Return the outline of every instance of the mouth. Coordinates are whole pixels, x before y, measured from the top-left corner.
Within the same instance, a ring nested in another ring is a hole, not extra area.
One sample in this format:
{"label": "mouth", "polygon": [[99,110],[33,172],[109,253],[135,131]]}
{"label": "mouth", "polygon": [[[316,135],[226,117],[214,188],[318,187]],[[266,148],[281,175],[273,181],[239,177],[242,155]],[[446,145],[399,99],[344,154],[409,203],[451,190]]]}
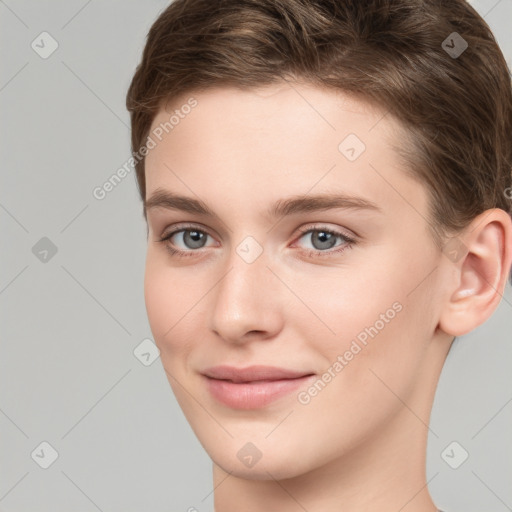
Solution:
{"label": "mouth", "polygon": [[253,409],[262,408],[280,398],[290,394],[298,388],[306,384],[314,378],[315,374],[311,372],[297,371],[281,368],[265,366],[253,366],[245,368],[238,368],[227,366],[217,366],[205,370],[202,374],[205,380],[206,387],[214,399],[226,406],[236,409]]}

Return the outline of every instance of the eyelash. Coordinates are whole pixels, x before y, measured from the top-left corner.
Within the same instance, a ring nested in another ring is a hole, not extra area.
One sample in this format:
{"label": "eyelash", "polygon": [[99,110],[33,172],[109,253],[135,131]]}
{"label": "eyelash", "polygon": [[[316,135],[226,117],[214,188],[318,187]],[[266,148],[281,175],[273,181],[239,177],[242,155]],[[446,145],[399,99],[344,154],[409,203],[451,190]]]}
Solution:
{"label": "eyelash", "polygon": [[[300,235],[298,239],[302,238],[306,234],[312,232],[321,232],[333,235],[345,241],[345,245],[341,245],[336,249],[322,251],[313,249],[306,249],[305,251],[309,257],[326,257],[341,253],[351,248],[356,244],[356,240],[343,233],[324,227],[320,225],[320,226],[309,227],[299,231]],[[164,243],[169,241],[175,234],[186,231],[197,231],[206,235],[210,235],[207,232],[193,225],[185,225],[187,226],[182,226],[159,239],[158,242]],[[180,257],[188,257],[195,256],[197,252],[200,252],[200,249],[195,249],[184,251],[172,248],[170,243],[165,244],[166,250],[173,256]]]}

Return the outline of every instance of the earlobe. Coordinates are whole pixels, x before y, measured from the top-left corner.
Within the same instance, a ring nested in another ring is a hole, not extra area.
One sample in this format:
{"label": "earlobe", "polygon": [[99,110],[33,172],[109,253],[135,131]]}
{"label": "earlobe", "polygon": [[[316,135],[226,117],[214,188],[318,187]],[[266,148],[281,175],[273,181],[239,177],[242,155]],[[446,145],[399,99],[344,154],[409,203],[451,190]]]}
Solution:
{"label": "earlobe", "polygon": [[451,288],[447,292],[449,296],[441,315],[439,327],[445,332],[454,336],[460,336],[466,334],[485,322],[490,317],[497,307],[502,297],[508,279],[512,258],[512,220],[505,210],[497,209],[492,209],[484,212],[474,219],[470,225],[457,237],[459,246],[462,245],[465,249],[460,259],[453,262],[447,257],[443,264],[455,266],[454,270],[449,274],[453,277]]}

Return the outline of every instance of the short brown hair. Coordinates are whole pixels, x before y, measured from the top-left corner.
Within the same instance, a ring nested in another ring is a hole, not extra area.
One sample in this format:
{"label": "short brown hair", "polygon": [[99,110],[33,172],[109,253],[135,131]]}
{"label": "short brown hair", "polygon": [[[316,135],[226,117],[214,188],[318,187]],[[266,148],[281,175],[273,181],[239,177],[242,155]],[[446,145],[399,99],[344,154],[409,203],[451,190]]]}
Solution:
{"label": "short brown hair", "polygon": [[[132,152],[137,152],[146,142],[151,125],[164,100],[171,100],[179,95],[222,85],[250,88],[273,84],[281,80],[293,80],[336,89],[376,104],[400,121],[404,137],[397,149],[411,175],[425,184],[430,197],[429,221],[435,242],[441,247],[443,236],[461,231],[477,215],[490,208],[500,208],[512,215],[512,83],[507,63],[489,27],[479,14],[464,0],[252,0],[175,0],[159,16],[150,29],[142,58],[127,92],[126,105],[131,115]],[[145,199],[144,157],[135,163],[140,196]],[[466,42],[468,47],[459,55],[450,54],[448,50]]]}

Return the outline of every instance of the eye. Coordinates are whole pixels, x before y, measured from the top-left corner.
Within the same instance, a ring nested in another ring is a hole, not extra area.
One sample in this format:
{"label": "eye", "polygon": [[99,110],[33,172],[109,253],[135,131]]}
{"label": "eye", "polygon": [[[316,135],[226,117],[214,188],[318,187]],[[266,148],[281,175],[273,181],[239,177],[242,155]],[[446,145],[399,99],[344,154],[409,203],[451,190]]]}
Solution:
{"label": "eye", "polygon": [[[165,243],[166,248],[172,255],[185,256],[192,256],[197,250],[205,247],[206,241],[210,235],[205,231],[193,226],[181,226],[181,229],[177,229],[167,234],[165,234],[157,241]],[[181,239],[182,248],[180,248],[179,242]],[[178,249],[173,248],[178,246]]]}
{"label": "eye", "polygon": [[[333,230],[324,226],[314,226],[313,228],[309,227],[301,231],[302,235],[299,239],[309,240],[313,248],[308,248],[306,251],[309,256],[317,257],[316,256],[322,257],[340,253],[347,249],[352,247],[356,242],[354,238],[348,236],[347,234]],[[337,245],[336,244],[337,239],[341,241],[341,243]],[[337,247],[337,249],[330,251],[333,247]]]}

